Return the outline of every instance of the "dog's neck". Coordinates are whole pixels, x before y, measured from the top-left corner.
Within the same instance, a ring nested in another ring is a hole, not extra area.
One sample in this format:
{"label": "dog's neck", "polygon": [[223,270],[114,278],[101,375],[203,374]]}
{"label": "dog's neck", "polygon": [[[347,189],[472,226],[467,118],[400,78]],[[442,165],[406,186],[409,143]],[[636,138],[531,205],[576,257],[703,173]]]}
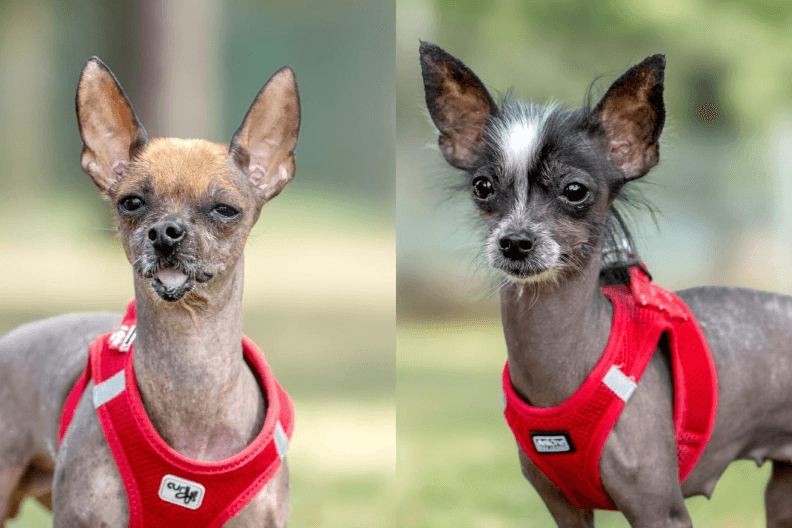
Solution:
{"label": "dog's neck", "polygon": [[574,393],[600,358],[607,343],[612,321],[612,306],[602,293],[599,284],[599,258],[592,258],[582,270],[558,284],[546,281],[536,284],[507,284],[501,290],[501,311],[512,381],[516,391],[532,405],[542,407],[557,406]]}
{"label": "dog's neck", "polygon": [[264,400],[258,384],[243,357],[242,344],[242,298],[244,267],[241,260],[231,272],[216,278],[198,293],[198,304],[189,300],[173,304],[159,301],[147,283],[136,277],[137,336],[134,351],[134,367],[137,381],[147,414],[164,440],[178,452],[190,458],[201,460],[217,460],[229,457],[248,445],[259,431],[264,417]]}

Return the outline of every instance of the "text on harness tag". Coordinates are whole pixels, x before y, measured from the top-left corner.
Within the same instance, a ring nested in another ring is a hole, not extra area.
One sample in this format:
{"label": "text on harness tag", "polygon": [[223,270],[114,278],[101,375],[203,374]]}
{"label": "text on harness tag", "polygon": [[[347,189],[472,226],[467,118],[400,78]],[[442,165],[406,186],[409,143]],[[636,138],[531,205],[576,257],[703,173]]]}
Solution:
{"label": "text on harness tag", "polygon": [[531,432],[532,441],[538,453],[546,453],[550,454],[559,453],[568,453],[575,452],[575,448],[572,442],[568,432],[560,431],[549,431],[547,432]]}
{"label": "text on harness tag", "polygon": [[184,507],[192,510],[196,510],[201,506],[205,493],[205,488],[201,484],[171,475],[165,475],[162,480],[159,491],[159,497],[164,501]]}

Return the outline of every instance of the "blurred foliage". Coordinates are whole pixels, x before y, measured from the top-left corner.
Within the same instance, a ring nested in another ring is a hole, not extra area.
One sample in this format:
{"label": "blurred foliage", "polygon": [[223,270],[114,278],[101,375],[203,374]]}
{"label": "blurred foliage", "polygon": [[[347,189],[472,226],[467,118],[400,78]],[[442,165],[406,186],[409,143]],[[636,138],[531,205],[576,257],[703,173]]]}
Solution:
{"label": "blurred foliage", "polygon": [[[216,109],[204,109],[197,100],[194,111],[217,115],[219,123],[212,123],[210,140],[228,142],[263,83],[279,68],[287,63],[295,69],[300,89],[303,117],[297,156],[297,176],[290,188],[315,188],[352,204],[372,202],[382,221],[392,219],[392,209],[380,205],[393,203],[394,88],[393,53],[393,1],[336,0],[322,3],[290,2],[278,3],[237,0],[221,3],[212,33],[204,36],[219,53],[219,71],[212,74],[222,92]],[[168,134],[160,129],[150,89],[158,84],[156,65],[164,46],[186,60],[201,60],[175,36],[157,37],[143,5],[156,2],[139,2],[30,0],[0,3],[0,82],[7,99],[0,104],[0,205],[14,204],[19,198],[45,194],[78,202],[79,207],[100,216],[103,206],[94,199],[95,189],[79,167],[80,140],[74,110],[74,98],[80,71],[87,58],[96,54],[115,72],[151,137]]]}
{"label": "blurred foliage", "polygon": [[[401,29],[405,27],[405,18],[416,12],[425,14],[426,35],[399,33],[405,53],[417,62],[417,39],[433,39],[473,68],[487,84],[501,91],[516,85],[519,94],[538,101],[554,98],[573,104],[580,103],[585,89],[598,74],[608,77],[605,82],[642,58],[655,53],[665,53],[668,59],[667,80],[668,111],[673,122],[701,128],[711,135],[714,127],[720,131],[734,133],[735,127],[755,127],[765,123],[769,115],[788,105],[792,97],[792,87],[788,81],[792,73],[792,54],[788,53],[792,37],[788,30],[792,4],[783,1],[725,2],[706,0],[617,1],[582,3],[562,0],[549,2],[509,0],[461,3],[450,0],[405,0],[399,3]],[[699,120],[696,98],[709,92],[717,106],[729,104],[728,111],[721,112],[726,119],[709,124]],[[416,114],[407,105],[400,105],[400,123]],[[420,79],[411,78],[412,83],[420,85]]]}

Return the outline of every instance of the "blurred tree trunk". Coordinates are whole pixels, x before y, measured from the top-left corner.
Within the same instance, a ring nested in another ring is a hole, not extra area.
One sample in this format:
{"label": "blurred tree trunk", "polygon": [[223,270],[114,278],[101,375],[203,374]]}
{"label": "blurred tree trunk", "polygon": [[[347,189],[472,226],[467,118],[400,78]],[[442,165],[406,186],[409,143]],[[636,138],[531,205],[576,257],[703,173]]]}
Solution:
{"label": "blurred tree trunk", "polygon": [[220,0],[205,0],[201,2],[186,0],[143,0],[138,3],[140,28],[136,33],[138,54],[134,59],[137,68],[139,92],[142,96],[140,103],[134,103],[150,137],[169,136],[188,138],[204,138],[224,142],[231,138],[218,137],[222,128],[225,72],[222,66],[225,47],[223,9]]}
{"label": "blurred tree trunk", "polygon": [[[12,208],[36,208],[34,200],[39,197],[51,180],[53,165],[52,157],[53,105],[51,86],[54,73],[54,26],[52,6],[45,0],[26,2],[10,2],[0,6],[0,104],[0,123],[4,124],[0,129],[0,189],[4,196],[14,198],[5,202]],[[4,214],[10,215],[11,211],[5,209]]]}

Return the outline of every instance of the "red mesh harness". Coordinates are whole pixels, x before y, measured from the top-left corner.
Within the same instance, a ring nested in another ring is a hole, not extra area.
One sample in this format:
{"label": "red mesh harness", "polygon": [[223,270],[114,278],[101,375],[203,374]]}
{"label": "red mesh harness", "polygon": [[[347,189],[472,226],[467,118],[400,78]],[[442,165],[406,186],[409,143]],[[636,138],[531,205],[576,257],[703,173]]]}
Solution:
{"label": "red mesh harness", "polygon": [[262,429],[252,443],[232,457],[221,461],[204,462],[188,459],[170,448],[157,433],[145,412],[135,378],[132,359],[135,334],[135,304],[133,299],[119,328],[91,342],[86,368],[69,394],[61,416],[59,443],[63,439],[89,380],[94,382],[93,400],[100,423],[123,480],[127,496],[130,515],[129,528],[186,528],[219,527],[236,514],[255,496],[280,468],[293,430],[293,405],[287,393],[281,388],[264,359],[263,353],[245,336],[242,341],[244,355],[266,393],[267,411]]}
{"label": "red mesh harness", "polygon": [[708,442],[715,422],[718,386],[717,375],[709,347],[695,317],[685,303],[673,293],[653,284],[647,274],[638,266],[630,270],[631,286],[603,287],[603,293],[613,303],[613,321],[608,343],[601,358],[577,391],[567,400],[556,407],[540,408],[529,406],[516,393],[511,383],[508,361],[503,372],[503,386],[506,402],[505,417],[519,445],[543,473],[580,509],[616,509],[603,488],[600,475],[599,462],[604,443],[645,370],[663,334],[668,337],[674,381],[674,427],[677,444],[679,481],[684,481],[696,463]]}

